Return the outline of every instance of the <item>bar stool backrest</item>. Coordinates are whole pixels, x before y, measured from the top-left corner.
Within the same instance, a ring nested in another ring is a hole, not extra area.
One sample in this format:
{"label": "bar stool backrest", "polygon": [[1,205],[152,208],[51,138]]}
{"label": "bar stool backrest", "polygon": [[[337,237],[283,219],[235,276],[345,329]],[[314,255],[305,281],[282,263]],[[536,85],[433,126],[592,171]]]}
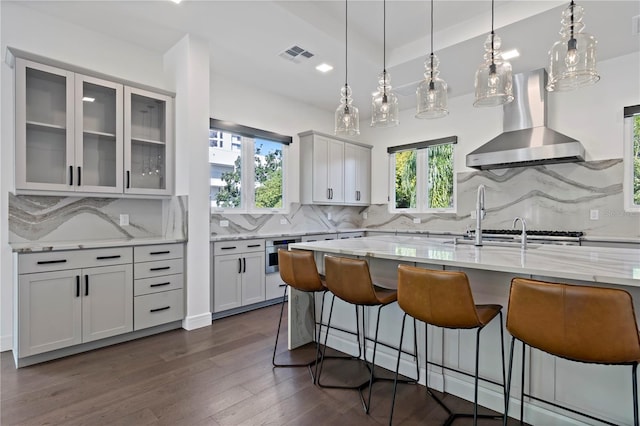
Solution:
{"label": "bar stool backrest", "polygon": [[571,360],[591,363],[612,364],[624,364],[640,361],[640,340],[631,295],[626,291],[619,289],[551,283],[522,278],[514,278],[511,285],[506,325],[507,329],[513,336],[531,346],[551,354]]}
{"label": "bar stool backrest", "polygon": [[398,265],[398,303],[402,310],[408,314],[428,324],[446,328],[474,328],[482,326],[477,313],[467,276],[464,272],[432,270],[405,265]]}
{"label": "bar stool backrest", "polygon": [[302,291],[309,292],[323,291],[325,288],[318,273],[313,252],[301,250],[293,250],[289,251],[282,249],[278,249],[278,261],[280,276],[285,283],[292,287]]}
{"label": "bar stool backrest", "polygon": [[356,259],[327,255],[325,258],[325,276],[327,288],[336,296],[341,299],[350,303],[358,305],[376,305],[380,304],[375,292],[371,278],[368,263],[362,259]]}

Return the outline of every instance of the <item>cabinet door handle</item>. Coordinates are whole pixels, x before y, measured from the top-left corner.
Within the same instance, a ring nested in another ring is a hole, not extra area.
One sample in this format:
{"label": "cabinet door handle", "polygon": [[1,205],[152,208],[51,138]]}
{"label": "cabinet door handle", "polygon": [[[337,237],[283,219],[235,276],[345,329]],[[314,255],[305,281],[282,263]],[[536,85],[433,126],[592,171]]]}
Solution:
{"label": "cabinet door handle", "polygon": [[327,188],[327,199],[330,199],[330,190],[331,189]]}
{"label": "cabinet door handle", "polygon": [[170,309],[170,306],[165,306],[165,307],[153,309],[150,309],[150,313],[152,313],[166,310]]}
{"label": "cabinet door handle", "polygon": [[81,168],[79,165],[77,168],[77,177],[78,177],[77,181],[77,185],[80,186],[81,186]]}
{"label": "cabinet door handle", "polygon": [[239,270],[238,272],[239,274],[242,273],[242,260],[241,258],[237,259],[239,260]]}
{"label": "cabinet door handle", "polygon": [[170,266],[166,266],[164,267],[160,267],[152,268],[148,269],[151,271],[155,271],[166,270],[170,269]]}
{"label": "cabinet door handle", "polygon": [[151,284],[150,287],[152,287],[150,288],[163,286],[170,285],[170,282],[165,282],[163,283]]}
{"label": "cabinet door handle", "polygon": [[166,251],[162,251],[150,252],[149,255],[155,255],[168,254],[171,252],[168,250]]}
{"label": "cabinet door handle", "polygon": [[97,256],[96,258],[97,260],[101,260],[116,259],[121,257],[121,255],[113,255],[109,256]]}
{"label": "cabinet door handle", "polygon": [[251,244],[253,245],[248,245],[247,248],[253,248],[260,247],[260,244]]}
{"label": "cabinet door handle", "polygon": [[288,285],[286,284],[280,284],[279,286],[280,288],[285,287]]}
{"label": "cabinet door handle", "polygon": [[73,166],[69,166],[69,185],[72,186],[73,186]]}
{"label": "cabinet door handle", "polygon": [[243,273],[246,273],[246,258],[243,258]]}
{"label": "cabinet door handle", "polygon": [[334,192],[332,187],[331,189],[331,199],[335,198],[334,197]]}
{"label": "cabinet door handle", "polygon": [[126,188],[129,189],[130,187],[130,171],[126,171]]}
{"label": "cabinet door handle", "polygon": [[221,247],[221,250],[230,250],[238,248],[235,246],[228,246],[226,247]]}
{"label": "cabinet door handle", "polygon": [[85,296],[88,296],[89,294],[89,275],[85,275]]}
{"label": "cabinet door handle", "polygon": [[78,275],[76,275],[76,298],[80,297],[80,276]]}
{"label": "cabinet door handle", "polygon": [[39,265],[49,264],[66,263],[67,260],[65,259],[61,259],[59,260],[39,261],[36,263]]}

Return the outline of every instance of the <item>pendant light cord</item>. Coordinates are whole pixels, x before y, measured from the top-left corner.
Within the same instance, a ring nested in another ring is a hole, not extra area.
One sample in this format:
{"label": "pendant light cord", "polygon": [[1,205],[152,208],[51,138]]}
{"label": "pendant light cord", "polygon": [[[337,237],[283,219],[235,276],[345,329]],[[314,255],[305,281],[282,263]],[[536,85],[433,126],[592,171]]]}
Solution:
{"label": "pendant light cord", "polygon": [[383,73],[386,77],[386,0],[383,0]]}
{"label": "pendant light cord", "polygon": [[433,4],[434,4],[433,0],[431,0],[431,8],[430,13],[431,11],[430,20],[430,28],[431,32],[430,43],[431,50],[430,57],[430,74],[431,78],[430,85],[430,89],[433,89],[434,84],[433,81],[433,71],[434,59],[433,38],[433,21],[434,23],[433,14]]}
{"label": "pendant light cord", "polygon": [[573,39],[574,39],[574,10],[575,4],[574,0],[572,0],[570,5],[571,11],[571,21],[570,38]]}
{"label": "pendant light cord", "polygon": [[494,63],[494,52],[495,54],[494,41],[495,34],[494,31],[494,0],[492,0],[491,21],[491,56],[492,66]]}
{"label": "pendant light cord", "polygon": [[348,85],[348,0],[345,0],[345,89]]}

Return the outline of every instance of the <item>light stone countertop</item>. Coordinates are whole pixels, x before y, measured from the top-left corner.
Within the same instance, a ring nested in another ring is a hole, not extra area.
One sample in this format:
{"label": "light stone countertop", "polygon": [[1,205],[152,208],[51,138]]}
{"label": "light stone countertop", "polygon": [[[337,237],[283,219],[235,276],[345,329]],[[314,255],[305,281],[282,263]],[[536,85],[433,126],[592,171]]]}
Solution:
{"label": "light stone countertop", "polygon": [[50,242],[29,242],[9,243],[14,253],[28,253],[80,249],[103,248],[109,247],[130,246],[151,245],[158,244],[181,243],[185,242],[185,239],[176,239],[157,237],[145,238],[113,239],[94,241],[72,241]]}
{"label": "light stone countertop", "polygon": [[293,249],[303,249],[329,253],[434,264],[464,268],[568,279],[599,283],[615,284],[640,288],[640,250],[636,249],[534,244],[529,244],[527,249],[523,251],[518,244],[485,243],[482,247],[477,247],[472,244],[453,244],[453,239],[448,240],[409,236],[394,236],[380,235],[365,238],[297,243],[288,246]]}

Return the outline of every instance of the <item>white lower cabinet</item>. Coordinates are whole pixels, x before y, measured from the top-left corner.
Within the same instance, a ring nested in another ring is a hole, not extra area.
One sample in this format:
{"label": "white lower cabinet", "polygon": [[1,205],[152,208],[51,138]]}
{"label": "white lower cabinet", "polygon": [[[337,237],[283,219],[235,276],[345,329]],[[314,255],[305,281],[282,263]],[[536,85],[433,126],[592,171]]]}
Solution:
{"label": "white lower cabinet", "polygon": [[184,314],[183,287],[183,260],[184,244],[177,243],[158,245],[28,253],[17,255],[18,268],[15,348],[17,349],[17,358],[23,358],[99,340],[183,319]]}
{"label": "white lower cabinet", "polygon": [[264,240],[245,240],[243,241],[219,242],[214,243],[213,280],[213,313],[265,301],[265,251]]}
{"label": "white lower cabinet", "polygon": [[184,263],[183,255],[184,249],[182,244],[166,244],[162,245],[140,246],[134,248],[135,271],[134,308],[134,329],[138,330],[183,319],[184,315],[183,279]]}
{"label": "white lower cabinet", "polygon": [[[88,250],[78,257],[72,251],[51,253],[26,254],[19,256],[18,302],[18,357],[25,357],[133,331],[133,272],[130,248]],[[78,263],[83,260],[87,267],[70,269],[64,268]],[[109,264],[109,266],[94,266],[100,264]],[[34,272],[39,269],[47,272]]]}

